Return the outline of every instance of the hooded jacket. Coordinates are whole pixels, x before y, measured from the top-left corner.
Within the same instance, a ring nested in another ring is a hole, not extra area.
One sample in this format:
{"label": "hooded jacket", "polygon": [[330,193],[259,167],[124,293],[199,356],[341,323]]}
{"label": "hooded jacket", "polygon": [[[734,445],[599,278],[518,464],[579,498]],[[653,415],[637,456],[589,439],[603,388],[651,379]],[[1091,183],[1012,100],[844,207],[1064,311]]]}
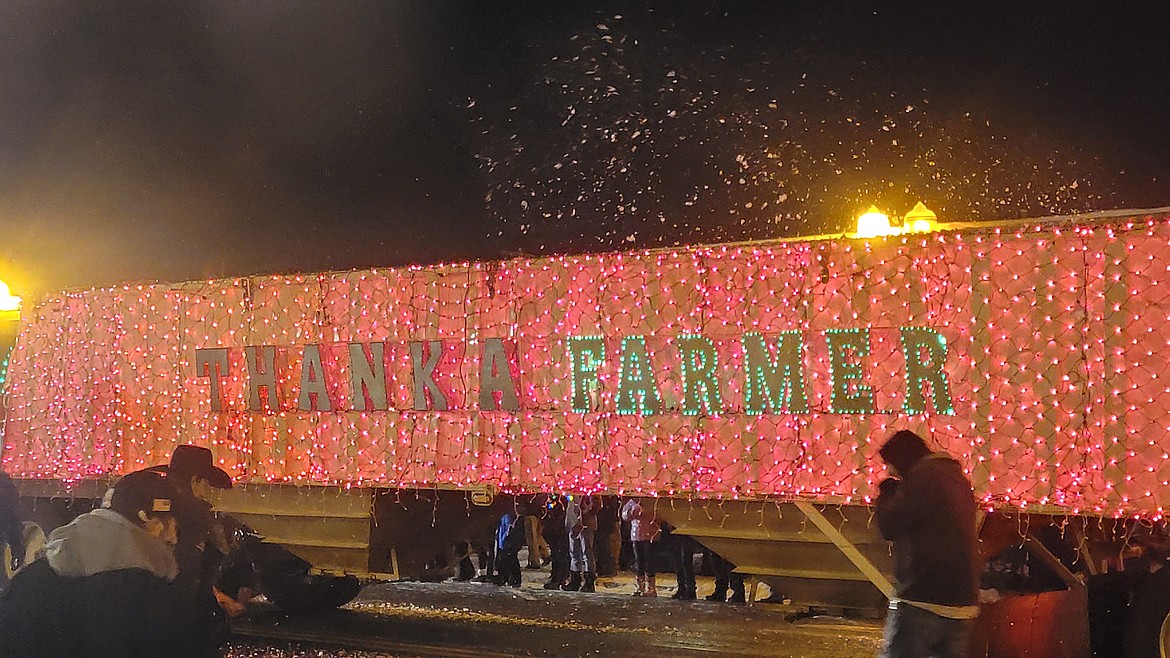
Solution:
{"label": "hooded jacket", "polygon": [[959,463],[943,453],[932,453],[913,463],[896,487],[882,492],[877,501],[876,520],[883,537],[893,542],[897,598],[906,602],[951,607],[976,606],[978,602],[979,566],[976,527],[976,504],[971,486]]}
{"label": "hooded jacket", "polygon": [[630,523],[630,541],[657,541],[662,532],[655,518],[653,511],[649,510],[642,506],[637,499],[628,499],[621,509],[621,519]]}
{"label": "hooded jacket", "polygon": [[185,635],[186,603],[172,583],[179,570],[169,546],[112,510],[100,509],[81,516],[50,534],[45,556],[19,571],[0,600],[0,658],[35,658],[55,656],[85,656],[89,658],[148,658],[206,656],[206,644]]}
{"label": "hooded jacket", "polygon": [[574,535],[574,529],[579,525],[583,529],[596,531],[598,527],[598,513],[596,500],[592,496],[584,495],[573,495],[566,500],[565,526],[570,535]]}
{"label": "hooded jacket", "polygon": [[80,516],[70,523],[53,531],[49,537],[45,547],[45,558],[56,575],[71,577],[84,577],[125,569],[142,569],[167,582],[173,582],[178,574],[178,566],[171,547],[163,541],[152,536],[118,513],[108,509],[99,509]]}
{"label": "hooded jacket", "polygon": [[496,540],[496,549],[502,553],[511,553],[518,552],[525,542],[523,531],[524,525],[523,519],[513,512],[508,511],[503,514],[497,527]]}

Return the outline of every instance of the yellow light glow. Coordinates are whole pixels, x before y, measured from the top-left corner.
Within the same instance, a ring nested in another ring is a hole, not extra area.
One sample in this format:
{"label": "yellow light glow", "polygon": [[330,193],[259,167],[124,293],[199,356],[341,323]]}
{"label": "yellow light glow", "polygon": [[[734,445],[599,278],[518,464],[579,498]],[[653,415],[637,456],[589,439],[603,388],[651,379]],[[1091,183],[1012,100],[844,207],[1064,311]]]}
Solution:
{"label": "yellow light glow", "polygon": [[9,286],[4,282],[0,280],[0,311],[19,311],[21,307],[21,298],[10,294]]}
{"label": "yellow light glow", "polygon": [[905,216],[903,222],[907,232],[921,233],[933,231],[936,226],[937,215],[920,201]]}
{"label": "yellow light glow", "polygon": [[871,238],[883,236],[897,235],[900,231],[898,227],[891,227],[888,216],[880,211],[876,206],[871,206],[867,211],[858,218],[856,237],[861,238]]}

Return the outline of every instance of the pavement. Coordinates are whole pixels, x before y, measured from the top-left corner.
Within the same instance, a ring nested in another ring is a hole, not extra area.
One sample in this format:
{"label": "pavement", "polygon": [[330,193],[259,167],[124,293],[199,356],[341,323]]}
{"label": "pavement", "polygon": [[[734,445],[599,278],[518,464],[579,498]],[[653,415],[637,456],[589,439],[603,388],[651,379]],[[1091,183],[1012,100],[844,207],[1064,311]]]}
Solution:
{"label": "pavement", "polygon": [[396,582],[368,584],[351,604],[327,615],[310,618],[289,618],[271,615],[234,623],[237,639],[272,644],[288,643],[366,651],[389,656],[474,656],[488,658],[500,656],[663,656],[757,656],[766,657],[869,658],[877,654],[881,635],[881,621],[810,616],[788,605],[768,603],[741,605],[701,600],[712,588],[711,578],[699,578],[699,601],[673,601],[674,577],[660,577],[659,598],[635,598],[633,575],[598,579],[597,593],[551,591],[541,588],[548,572],[526,570],[523,584],[517,588],[470,582]]}

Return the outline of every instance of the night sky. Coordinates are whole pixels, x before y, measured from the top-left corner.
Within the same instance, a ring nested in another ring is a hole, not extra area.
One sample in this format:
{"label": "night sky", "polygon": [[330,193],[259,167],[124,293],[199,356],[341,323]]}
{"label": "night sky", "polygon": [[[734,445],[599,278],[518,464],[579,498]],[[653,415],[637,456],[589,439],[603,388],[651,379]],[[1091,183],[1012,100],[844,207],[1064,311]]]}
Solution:
{"label": "night sky", "polygon": [[869,202],[899,214],[922,198],[946,220],[1018,218],[1104,209],[1170,206],[1170,9],[1165,3],[713,2],[516,2],[433,0],[410,2],[70,2],[9,0],[0,7],[0,271],[18,293],[115,283],[322,270],[768,238],[840,230]]}

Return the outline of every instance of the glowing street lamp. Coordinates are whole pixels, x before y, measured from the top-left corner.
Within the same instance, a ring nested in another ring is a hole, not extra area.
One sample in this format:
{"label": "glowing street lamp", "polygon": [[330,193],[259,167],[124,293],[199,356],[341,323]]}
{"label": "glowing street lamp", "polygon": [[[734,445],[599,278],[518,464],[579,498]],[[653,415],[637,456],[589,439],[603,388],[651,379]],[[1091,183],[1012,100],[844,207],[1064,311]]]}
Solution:
{"label": "glowing street lamp", "polygon": [[0,280],[0,312],[18,312],[21,307],[21,298],[10,294],[9,286],[4,282]]}
{"label": "glowing street lamp", "polygon": [[[11,295],[8,285],[0,280],[0,391],[2,391],[6,382],[9,356],[15,343],[19,328],[21,301],[20,297]],[[3,396],[0,394],[0,412],[3,412],[4,404]]]}
{"label": "glowing street lamp", "polygon": [[888,216],[880,211],[876,206],[871,206],[867,211],[858,217],[855,237],[860,238],[872,238],[893,235],[897,235],[899,232],[897,228],[891,226],[890,221]]}

